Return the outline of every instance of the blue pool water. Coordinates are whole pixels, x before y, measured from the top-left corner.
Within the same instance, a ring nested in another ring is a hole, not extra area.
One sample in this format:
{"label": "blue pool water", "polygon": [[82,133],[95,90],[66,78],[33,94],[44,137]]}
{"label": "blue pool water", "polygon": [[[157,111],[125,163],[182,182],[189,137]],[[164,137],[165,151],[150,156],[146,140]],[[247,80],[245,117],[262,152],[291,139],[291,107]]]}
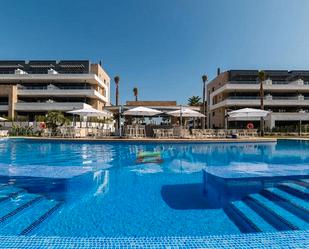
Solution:
{"label": "blue pool water", "polygon": [[[285,141],[262,143],[142,143],[120,142],[76,142],[9,139],[0,141],[0,184],[9,184],[4,191],[11,191],[12,186],[22,189],[26,192],[13,204],[6,201],[4,210],[13,210],[30,199],[40,201],[33,201],[33,210],[28,207],[2,221],[0,216],[0,234],[23,234],[57,236],[171,236],[221,234],[235,234],[243,232],[224,209],[214,200],[205,196],[202,170],[206,167],[226,167],[230,165],[245,164],[249,167],[262,167],[266,165],[307,165],[309,161],[309,142],[301,141]],[[160,152],[161,162],[155,155],[152,162],[137,162],[138,152]],[[51,209],[59,202],[59,208]],[[44,213],[51,214],[42,217]]]}

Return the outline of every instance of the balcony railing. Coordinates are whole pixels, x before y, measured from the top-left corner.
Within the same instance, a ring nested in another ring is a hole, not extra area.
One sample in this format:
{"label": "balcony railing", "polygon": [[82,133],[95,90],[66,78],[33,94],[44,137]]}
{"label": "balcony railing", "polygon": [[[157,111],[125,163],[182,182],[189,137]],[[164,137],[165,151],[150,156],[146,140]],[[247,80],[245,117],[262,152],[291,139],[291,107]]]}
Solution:
{"label": "balcony railing", "polygon": [[258,84],[258,82],[256,81],[231,81],[228,83],[233,84]]}
{"label": "balcony railing", "polygon": [[[295,85],[295,81],[280,81],[268,80],[269,84],[271,82],[272,85],[285,85],[292,84],[294,83]],[[257,81],[230,81],[227,83],[232,84],[246,84],[253,85],[257,85],[260,83]],[[309,85],[309,84],[308,80],[307,82],[304,82],[304,85]],[[267,82],[264,82],[264,85],[267,85]]]}
{"label": "balcony railing", "polygon": [[260,97],[258,96],[230,96],[226,99],[250,99],[248,100],[253,99],[260,99]]}
{"label": "balcony railing", "polygon": [[282,85],[283,84],[284,85],[292,83],[293,82],[283,81],[272,81],[272,84],[275,85]]}
{"label": "balcony railing", "polygon": [[59,86],[55,87],[41,86],[31,86],[23,87],[25,86],[21,86],[17,88],[19,89],[17,90],[52,90],[50,91],[55,90],[87,90],[92,89],[91,86]]}
{"label": "balcony railing", "polygon": [[272,96],[272,99],[275,100],[299,100],[301,99],[297,96],[286,97],[280,96]]}
{"label": "balcony railing", "polygon": [[[298,96],[284,97],[286,96],[266,96],[265,95],[264,100],[300,100],[302,99]],[[229,96],[229,97],[225,99],[227,99],[238,100],[236,99],[243,100],[241,99],[253,100],[260,99],[260,97],[258,96]],[[305,100],[309,100],[309,97],[304,97]]]}

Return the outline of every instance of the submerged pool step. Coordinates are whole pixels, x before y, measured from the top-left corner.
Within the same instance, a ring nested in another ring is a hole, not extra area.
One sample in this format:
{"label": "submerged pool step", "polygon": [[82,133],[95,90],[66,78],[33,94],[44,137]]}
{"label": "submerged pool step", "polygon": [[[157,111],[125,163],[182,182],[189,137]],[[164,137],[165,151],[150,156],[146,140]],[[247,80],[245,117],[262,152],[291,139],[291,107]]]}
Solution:
{"label": "submerged pool step", "polygon": [[290,229],[299,230],[297,229],[305,230],[309,229],[309,223],[308,223],[291,212],[283,208],[279,205],[260,194],[252,194],[245,198],[252,201],[264,209],[273,216],[280,220],[287,225]]}
{"label": "submerged pool step", "polygon": [[43,197],[39,195],[24,193],[22,193],[16,197],[11,199],[8,201],[1,203],[0,208],[0,223],[12,217],[18,213],[34,204],[35,202],[39,201]]}
{"label": "submerged pool step", "polygon": [[24,210],[16,217],[8,222],[4,224],[0,222],[0,235],[15,235],[26,234],[32,230],[42,222],[52,213],[60,206],[59,202],[53,200],[49,200],[42,198],[30,207]]}
{"label": "submerged pool step", "polygon": [[25,192],[25,190],[23,189],[12,186],[5,185],[7,186],[2,186],[0,189],[0,202],[4,201],[12,197],[16,196],[21,193]]}
{"label": "submerged pool step", "polygon": [[268,188],[262,191],[262,192],[266,194],[269,194],[274,197],[286,202],[295,207],[301,210],[306,213],[309,218],[309,202],[298,197],[294,195],[280,189],[276,188]]}
{"label": "submerged pool step", "polygon": [[[236,201],[229,204],[231,205],[227,208],[231,208],[238,216],[238,221],[237,218],[235,220],[239,222],[239,226],[244,226],[243,225],[239,219],[243,219],[250,227],[254,229],[255,232],[274,232],[278,230],[274,227],[263,218],[245,203],[246,202],[240,201]],[[251,232],[250,229],[246,232]],[[242,230],[247,228],[244,227]]]}
{"label": "submerged pool step", "polygon": [[28,234],[37,227],[51,215],[63,204],[61,202],[57,202],[54,206],[41,216],[26,228],[19,234],[22,235],[26,235]]}
{"label": "submerged pool step", "polygon": [[305,187],[295,183],[291,182],[285,182],[287,183],[282,183],[278,184],[278,188],[282,189],[290,193],[297,195],[302,198],[305,199],[309,199],[309,189]]}
{"label": "submerged pool step", "polygon": [[303,179],[299,180],[309,185],[309,179]]}

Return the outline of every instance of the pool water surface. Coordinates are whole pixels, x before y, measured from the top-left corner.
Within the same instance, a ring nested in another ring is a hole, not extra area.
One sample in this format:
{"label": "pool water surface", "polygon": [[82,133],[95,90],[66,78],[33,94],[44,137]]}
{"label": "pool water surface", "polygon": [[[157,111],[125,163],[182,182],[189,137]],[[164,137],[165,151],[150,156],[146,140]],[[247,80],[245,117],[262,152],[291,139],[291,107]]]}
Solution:
{"label": "pool water surface", "polygon": [[[16,139],[0,140],[0,182],[3,186],[3,194],[14,193],[12,187],[23,191],[0,203],[3,210],[14,210],[18,207],[22,207],[11,215],[0,213],[0,234],[9,235],[25,234],[51,236],[181,236],[188,236],[218,234],[236,234],[244,232],[225,210],[215,199],[207,198],[203,181],[203,168],[208,167],[226,167],[237,164],[244,164],[254,167],[285,164],[294,165],[305,165],[309,163],[309,143],[304,141],[285,141],[261,143],[155,143],[111,142],[91,142],[47,141]],[[25,199],[34,201],[24,207]]]}

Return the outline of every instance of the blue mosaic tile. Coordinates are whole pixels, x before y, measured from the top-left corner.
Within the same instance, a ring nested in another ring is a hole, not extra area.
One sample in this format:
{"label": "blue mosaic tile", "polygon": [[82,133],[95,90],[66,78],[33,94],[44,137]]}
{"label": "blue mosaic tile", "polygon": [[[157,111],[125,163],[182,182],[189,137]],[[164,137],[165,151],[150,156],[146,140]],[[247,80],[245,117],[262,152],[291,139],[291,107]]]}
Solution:
{"label": "blue mosaic tile", "polygon": [[45,248],[52,249],[68,249],[87,248],[95,249],[108,248],[131,249],[135,248],[158,249],[163,248],[174,249],[197,248],[216,248],[220,249],[225,248],[233,249],[234,248],[245,249],[254,248],[252,249],[267,248],[279,249],[284,248],[309,248],[309,230],[305,231],[293,231],[269,233],[258,233],[233,235],[211,236],[187,237],[101,237],[96,237],[85,238],[77,237],[51,237],[29,236],[0,236],[0,248],[29,249]]}

